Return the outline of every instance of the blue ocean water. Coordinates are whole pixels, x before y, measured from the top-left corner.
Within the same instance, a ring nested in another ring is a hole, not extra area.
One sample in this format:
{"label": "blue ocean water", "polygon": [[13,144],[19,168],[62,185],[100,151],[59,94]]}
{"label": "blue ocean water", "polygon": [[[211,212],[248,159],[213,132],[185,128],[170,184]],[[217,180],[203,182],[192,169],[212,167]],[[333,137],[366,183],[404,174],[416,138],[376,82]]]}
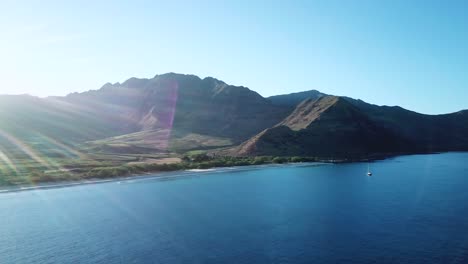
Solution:
{"label": "blue ocean water", "polygon": [[371,163],[372,177],[367,177],[367,163],[312,166],[306,165],[291,165],[222,170],[196,173],[192,176],[168,180],[145,179],[52,189],[0,194],[0,263],[413,263],[468,263],[468,153],[448,153],[444,154],[404,156]]}

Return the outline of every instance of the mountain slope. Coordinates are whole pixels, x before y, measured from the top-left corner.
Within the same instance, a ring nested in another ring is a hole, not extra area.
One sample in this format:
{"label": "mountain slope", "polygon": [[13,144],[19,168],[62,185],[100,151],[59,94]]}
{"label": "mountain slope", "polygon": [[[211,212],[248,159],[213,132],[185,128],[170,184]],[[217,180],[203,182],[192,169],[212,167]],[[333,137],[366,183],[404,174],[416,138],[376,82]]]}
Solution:
{"label": "mountain slope", "polygon": [[71,94],[65,97],[38,98],[30,96],[0,96],[0,150],[4,153],[20,153],[31,157],[31,151],[46,155],[69,155],[80,144],[91,141],[92,149],[137,153],[139,150],[167,152],[171,150],[180,151],[195,149],[210,149],[243,143],[234,154],[239,155],[357,155],[375,152],[421,152],[459,150],[468,150],[468,111],[442,115],[424,115],[398,107],[378,106],[350,98],[329,96],[314,90],[265,98],[245,87],[229,85],[212,77],[202,79],[196,76],[168,73],[147,79],[131,78],[122,83],[106,84],[99,90]]}
{"label": "mountain slope", "polygon": [[[456,150],[468,150],[468,115],[466,110],[448,114],[438,115],[428,115],[415,112],[396,106],[380,106],[367,103],[363,101],[347,97],[341,97],[362,111],[373,122],[377,125],[409,141],[410,147],[412,151],[423,152],[445,151]],[[304,100],[308,99],[308,92],[295,94],[295,98]],[[277,100],[283,100],[280,98],[289,98],[291,95],[279,95]],[[290,107],[298,105],[290,101]]]}
{"label": "mountain slope", "polygon": [[101,112],[92,110],[52,98],[43,99],[25,95],[19,96],[0,96],[0,153],[14,161],[17,158],[27,158],[37,160],[41,157],[76,157],[80,155],[74,145],[79,142],[97,139],[128,132],[120,127],[126,122],[115,115],[107,115]]}
{"label": "mountain slope", "polygon": [[260,133],[234,149],[234,154],[251,156],[262,155],[295,156],[310,156],[336,158],[361,157],[376,153],[403,152],[407,150],[409,142],[395,134],[385,129],[369,119],[366,114],[342,97],[326,96],[315,100],[308,99],[297,106],[293,113],[275,126]]}
{"label": "mountain slope", "polygon": [[[148,149],[156,151],[162,146],[179,146],[171,149],[182,150],[192,148],[217,147],[216,141],[220,143],[219,147],[226,146],[226,142],[239,143],[268,127],[272,126],[289,114],[288,108],[275,105],[255,92],[243,87],[230,85],[210,77],[202,79],[196,76],[170,73],[147,79],[131,78],[122,83],[106,84],[100,89],[81,93],[74,93],[64,97],[37,98],[30,96],[0,96],[0,131],[16,136],[16,141],[33,148],[41,146],[39,152],[44,149],[42,143],[46,138],[55,140],[72,147],[83,142],[109,138],[109,142],[114,142],[113,137],[133,133],[133,135],[119,139],[121,143],[128,139],[128,148],[119,148],[122,152],[140,149],[134,142],[148,142]],[[6,151],[11,151],[13,145],[10,140],[0,136],[0,145]],[[182,141],[188,143],[187,147],[180,147]],[[153,133],[137,133],[144,131],[153,131]],[[154,141],[160,138],[160,142]]]}
{"label": "mountain slope", "polygon": [[265,128],[273,125],[289,114],[287,108],[274,105],[257,93],[244,87],[230,85],[210,77],[202,79],[196,76],[170,73],[156,76],[152,79],[142,79],[132,78],[121,84],[106,84],[102,89],[82,94],[75,94],[67,97],[68,101],[81,104],[91,104],[88,102],[96,102],[100,104],[122,105],[128,108],[125,115],[136,124],[134,132],[147,130],[164,129],[173,129],[180,131],[192,132],[204,135],[228,137],[237,140],[244,140]]}
{"label": "mountain slope", "polygon": [[[328,96],[317,91],[311,91],[265,98],[245,87],[229,85],[221,81],[210,77],[202,79],[196,76],[170,73],[147,79],[131,78],[122,83],[106,84],[101,89],[60,97],[40,98],[29,96],[0,96],[0,184],[16,184],[126,175],[130,173],[140,173],[158,169],[188,168],[183,166],[154,166],[153,162],[180,161],[181,155],[197,155],[204,152],[237,156],[304,156],[331,159],[345,158],[354,160],[371,156],[401,153],[415,153],[439,151],[468,151],[468,111],[442,115],[424,115],[398,107],[379,106],[346,97]],[[230,157],[220,157],[221,163],[215,164],[234,164]]]}
{"label": "mountain slope", "polygon": [[301,130],[307,128],[311,123],[320,118],[323,113],[327,111],[331,107],[335,106],[340,103],[340,97],[329,96],[328,96],[314,100],[315,99],[307,99],[298,105],[295,109],[288,117],[278,124],[278,126],[282,125],[286,126],[295,131]]}
{"label": "mountain slope", "polygon": [[179,134],[177,131],[161,130],[148,130],[89,142],[87,142],[86,147],[94,152],[115,153],[130,153],[134,154],[143,153],[168,153],[173,152],[180,153],[184,153],[191,150],[199,150],[223,147],[233,145],[233,143],[230,139],[203,135],[192,133],[183,133]]}

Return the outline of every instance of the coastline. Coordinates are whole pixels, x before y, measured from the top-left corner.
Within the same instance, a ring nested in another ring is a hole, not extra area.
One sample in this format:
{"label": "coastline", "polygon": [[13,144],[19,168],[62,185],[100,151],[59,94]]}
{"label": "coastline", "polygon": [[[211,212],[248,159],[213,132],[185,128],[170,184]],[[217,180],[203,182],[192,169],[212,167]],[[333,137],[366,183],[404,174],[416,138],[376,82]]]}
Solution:
{"label": "coastline", "polygon": [[99,178],[88,180],[78,181],[45,182],[35,185],[23,185],[4,187],[0,186],[0,194],[14,193],[21,192],[39,190],[55,189],[88,185],[117,182],[151,180],[162,180],[182,178],[231,171],[240,171],[260,169],[270,167],[302,166],[320,166],[330,164],[334,164],[329,162],[299,162],[297,163],[269,164],[240,166],[222,167],[203,169],[197,169],[181,170],[165,172],[150,172],[143,174],[138,174],[116,177],[109,179],[99,179]]}
{"label": "coastline", "polygon": [[270,167],[298,166],[318,166],[332,164],[371,162],[384,160],[402,156],[421,155],[427,155],[447,153],[455,153],[459,152],[464,153],[464,151],[450,151],[446,152],[434,152],[412,153],[390,153],[374,155],[370,157],[362,158],[322,159],[318,159],[317,161],[303,162],[271,163],[256,165],[228,166],[218,167],[212,167],[204,169],[191,169],[168,171],[157,171],[142,173],[131,174],[123,176],[118,176],[110,178],[94,178],[86,180],[52,181],[45,181],[34,185],[32,184],[28,184],[5,186],[0,186],[0,194],[39,190],[43,190],[61,188],[80,186],[85,185],[109,183],[126,181],[156,179],[156,180],[173,179],[221,172],[226,171],[252,170]]}

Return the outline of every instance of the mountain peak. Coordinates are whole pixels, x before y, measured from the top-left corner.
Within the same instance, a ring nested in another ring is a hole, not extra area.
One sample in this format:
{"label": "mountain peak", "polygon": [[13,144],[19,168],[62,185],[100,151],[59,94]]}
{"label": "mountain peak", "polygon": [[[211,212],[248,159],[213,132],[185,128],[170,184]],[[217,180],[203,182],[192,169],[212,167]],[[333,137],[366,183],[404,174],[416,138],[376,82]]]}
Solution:
{"label": "mountain peak", "polygon": [[277,105],[293,107],[297,106],[298,104],[302,102],[306,99],[310,99],[315,100],[325,96],[327,96],[328,95],[320,92],[321,91],[314,90],[310,90],[308,91],[298,92],[289,94],[279,95],[268,97],[268,98],[273,104]]}
{"label": "mountain peak", "polygon": [[201,79],[199,76],[191,74],[184,74],[172,72],[168,72],[170,73],[158,74],[160,75],[155,75],[153,79],[166,79],[185,80],[196,81],[200,81]]}
{"label": "mountain peak", "polygon": [[104,84],[100,89],[106,89],[110,88],[114,86],[112,83],[108,82]]}

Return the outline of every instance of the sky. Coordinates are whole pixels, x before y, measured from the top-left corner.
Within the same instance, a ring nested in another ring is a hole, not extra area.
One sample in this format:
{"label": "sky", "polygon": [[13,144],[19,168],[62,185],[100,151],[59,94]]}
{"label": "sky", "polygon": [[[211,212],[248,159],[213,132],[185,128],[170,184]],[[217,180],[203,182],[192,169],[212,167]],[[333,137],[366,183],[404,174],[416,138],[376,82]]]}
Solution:
{"label": "sky", "polygon": [[399,0],[289,1],[156,1],[103,1],[0,0],[0,94],[29,94],[43,97],[97,89],[107,82],[122,82],[131,77],[150,78],[157,74],[172,72],[198,75],[203,78],[211,76],[230,84],[246,86],[265,96],[315,89],[328,94],[349,96],[380,105],[398,105],[414,111],[431,114],[449,113],[468,108],[468,1]]}

